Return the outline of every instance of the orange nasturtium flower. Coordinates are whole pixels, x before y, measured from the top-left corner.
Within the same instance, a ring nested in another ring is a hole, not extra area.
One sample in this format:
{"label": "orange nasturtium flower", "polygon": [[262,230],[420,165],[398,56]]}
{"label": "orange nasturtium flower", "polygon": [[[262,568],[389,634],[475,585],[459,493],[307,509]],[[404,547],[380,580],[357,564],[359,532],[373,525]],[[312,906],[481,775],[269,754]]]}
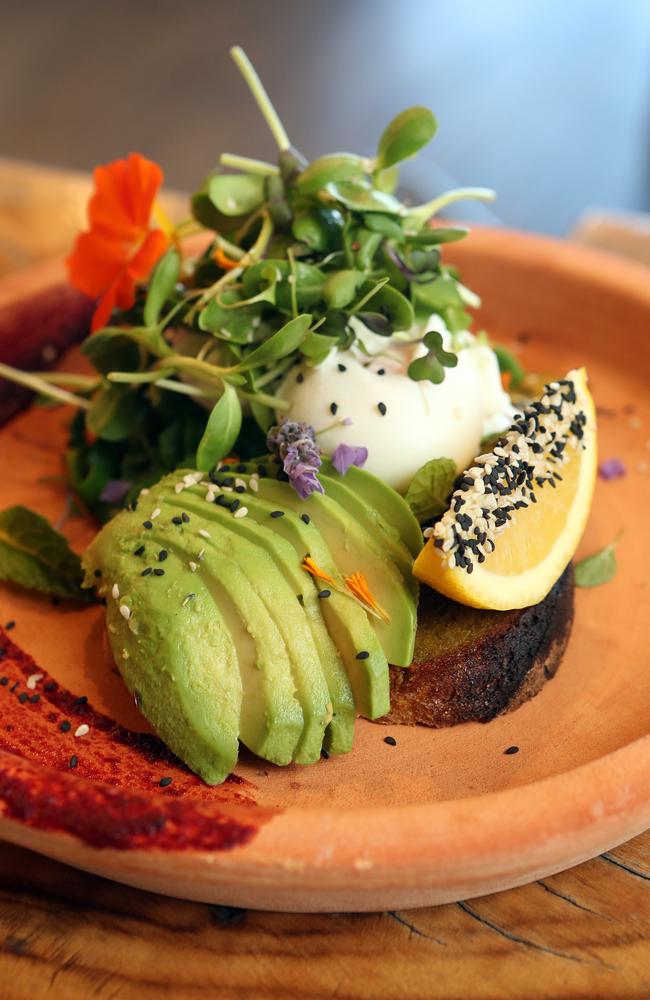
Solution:
{"label": "orange nasturtium flower", "polygon": [[79,235],[66,262],[71,283],[88,296],[98,300],[92,321],[92,331],[106,325],[114,308],[129,309],[134,303],[136,283],[147,278],[171,241],[170,233],[150,225],[155,199],[163,180],[163,173],[159,166],[139,154],[131,153],[128,157],[96,168],[94,172],[95,191],[89,201],[87,210],[89,229]]}

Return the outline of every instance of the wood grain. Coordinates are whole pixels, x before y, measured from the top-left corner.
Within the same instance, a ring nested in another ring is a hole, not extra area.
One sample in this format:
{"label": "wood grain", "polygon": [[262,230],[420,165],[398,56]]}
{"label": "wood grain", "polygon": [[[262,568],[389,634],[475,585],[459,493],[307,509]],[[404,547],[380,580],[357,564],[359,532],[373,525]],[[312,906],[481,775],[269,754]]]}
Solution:
{"label": "wood grain", "polygon": [[396,998],[528,998],[647,998],[650,992],[650,836],[649,832],[614,852],[541,882],[477,900],[416,911],[363,915],[294,915],[263,913],[173,900],[128,888],[68,868],[19,848],[4,845],[0,852],[0,992],[4,1000],[62,997],[66,1000],[147,1000],[167,994],[177,1000],[193,1000],[201,996],[228,998],[321,998],[325,1000]]}
{"label": "wood grain", "polygon": [[[13,846],[0,843],[0,997],[4,1000],[39,1000],[43,998],[144,1000],[165,995],[181,1000],[215,996],[222,998],[388,998],[518,998],[647,998],[650,994],[650,831],[614,851],[571,870],[521,888],[466,902],[422,910],[366,915],[289,915],[242,911],[164,898],[88,875]],[[22,263],[27,245],[31,262],[65,250],[77,224],[77,215],[60,223],[58,242],[44,236],[42,212],[30,212],[27,198],[21,224],[21,245],[11,252],[5,213],[0,209],[0,243],[5,250],[2,266],[7,270]],[[0,163],[0,195],[8,175],[19,191],[21,167]],[[24,168],[25,190],[33,183],[33,168]],[[64,186],[75,181],[61,174]],[[55,175],[50,190],[56,197]]]}

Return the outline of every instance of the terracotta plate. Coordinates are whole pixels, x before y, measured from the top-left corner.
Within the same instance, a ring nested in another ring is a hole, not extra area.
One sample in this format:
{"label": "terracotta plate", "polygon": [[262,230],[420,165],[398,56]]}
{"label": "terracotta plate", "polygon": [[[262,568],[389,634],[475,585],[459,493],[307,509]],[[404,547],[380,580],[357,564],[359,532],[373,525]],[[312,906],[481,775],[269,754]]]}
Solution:
{"label": "terracotta plate", "polygon": [[[587,363],[600,415],[601,456],[622,458],[627,476],[598,484],[594,510],[580,553],[601,548],[623,529],[617,578],[606,586],[577,592],[576,625],[560,672],[531,703],[487,725],[466,725],[444,731],[359,724],[354,753],[313,766],[276,769],[248,756],[241,761],[234,778],[219,789],[208,789],[167,755],[146,728],[102,654],[100,608],[56,607],[6,586],[0,590],[0,624],[17,623],[0,641],[0,836],[61,860],[123,882],[174,895],[240,906],[299,911],[370,910],[423,905],[465,898],[520,884],[573,865],[640,832],[650,824],[650,655],[647,642],[650,479],[650,279],[645,269],[567,245],[503,231],[478,231],[449,253],[485,300],[480,322],[496,338],[511,343],[526,365],[553,374]],[[57,521],[65,513],[66,499],[59,477],[66,413],[43,409],[24,412],[0,431],[1,506],[25,501]],[[93,528],[79,518],[68,518],[64,527],[76,545],[82,546]],[[27,293],[44,281],[38,274],[13,290]],[[383,742],[390,733],[398,745]]]}

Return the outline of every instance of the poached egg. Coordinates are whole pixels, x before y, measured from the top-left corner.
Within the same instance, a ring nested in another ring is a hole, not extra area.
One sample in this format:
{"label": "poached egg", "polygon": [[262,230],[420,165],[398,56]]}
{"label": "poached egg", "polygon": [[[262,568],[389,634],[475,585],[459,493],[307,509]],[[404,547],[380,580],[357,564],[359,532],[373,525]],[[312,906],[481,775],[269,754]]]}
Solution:
{"label": "poached egg", "polygon": [[[312,424],[318,433],[318,443],[324,454],[331,455],[340,443],[368,448],[368,459],[363,467],[403,493],[418,470],[430,459],[441,457],[453,459],[459,471],[467,467],[480,450],[481,438],[504,431],[510,425],[515,412],[501,381],[497,357],[491,348],[468,331],[451,335],[439,316],[432,316],[425,326],[408,332],[404,341],[377,336],[355,318],[351,321],[358,339],[346,352],[335,349],[315,368],[304,364],[291,368],[276,393],[290,403],[290,411],[277,414],[279,420],[288,418]],[[436,329],[442,334],[444,347],[458,353],[458,366],[445,369],[445,378],[440,384],[412,380],[407,373],[410,363],[428,350],[420,341],[425,331]]]}

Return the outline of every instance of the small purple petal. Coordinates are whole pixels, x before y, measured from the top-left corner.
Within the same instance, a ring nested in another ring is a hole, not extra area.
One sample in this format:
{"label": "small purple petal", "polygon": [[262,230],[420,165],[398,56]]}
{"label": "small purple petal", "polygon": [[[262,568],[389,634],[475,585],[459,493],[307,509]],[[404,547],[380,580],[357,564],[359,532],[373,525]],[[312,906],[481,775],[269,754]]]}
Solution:
{"label": "small purple petal", "polygon": [[600,463],[598,470],[600,477],[605,480],[611,480],[626,476],[626,470],[624,464],[620,459],[614,457],[605,460]]}
{"label": "small purple petal", "polygon": [[363,466],[367,460],[368,456],[368,449],[364,447],[356,447],[343,443],[338,445],[331,458],[332,463],[340,475],[344,475],[352,465],[359,467]]}
{"label": "small purple petal", "polygon": [[105,485],[99,497],[100,501],[111,504],[117,504],[122,501],[130,489],[132,485],[131,481],[113,480],[109,480]]}

